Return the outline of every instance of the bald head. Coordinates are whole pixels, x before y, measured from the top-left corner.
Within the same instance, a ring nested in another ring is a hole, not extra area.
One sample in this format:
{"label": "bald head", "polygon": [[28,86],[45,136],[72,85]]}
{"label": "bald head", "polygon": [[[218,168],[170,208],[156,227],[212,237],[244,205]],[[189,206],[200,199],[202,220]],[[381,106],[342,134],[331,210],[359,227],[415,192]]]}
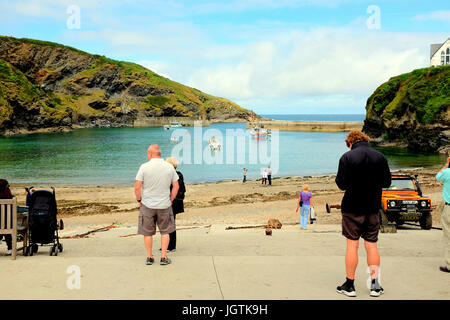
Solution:
{"label": "bald head", "polygon": [[150,145],[148,149],[147,154],[149,160],[153,158],[159,158],[161,157],[161,153],[160,148],[158,145],[154,144],[155,145]]}

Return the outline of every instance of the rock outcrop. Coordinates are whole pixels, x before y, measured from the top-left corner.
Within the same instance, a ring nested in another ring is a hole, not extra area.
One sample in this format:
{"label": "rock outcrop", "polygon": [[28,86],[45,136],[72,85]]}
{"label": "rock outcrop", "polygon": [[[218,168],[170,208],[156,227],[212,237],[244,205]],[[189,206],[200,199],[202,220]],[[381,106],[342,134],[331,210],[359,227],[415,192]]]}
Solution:
{"label": "rock outcrop", "polygon": [[57,131],[83,127],[111,127],[132,126],[135,120],[150,117],[173,116],[200,119],[230,119],[235,118],[248,119],[253,116],[258,116],[232,102],[222,98],[218,98],[167,79],[137,64],[109,59],[103,56],[93,55],[79,50],[54,43],[28,39],[19,39],[0,36],[0,134],[26,133],[40,130]]}
{"label": "rock outcrop", "polygon": [[440,152],[444,153],[450,151],[450,116],[449,112],[450,102],[450,66],[442,66],[415,70],[409,73],[400,75],[392,78],[387,82],[383,84],[369,97],[366,107],[366,117],[364,124],[363,131],[371,137],[373,142],[383,145],[392,145],[406,147],[412,150],[422,152]]}

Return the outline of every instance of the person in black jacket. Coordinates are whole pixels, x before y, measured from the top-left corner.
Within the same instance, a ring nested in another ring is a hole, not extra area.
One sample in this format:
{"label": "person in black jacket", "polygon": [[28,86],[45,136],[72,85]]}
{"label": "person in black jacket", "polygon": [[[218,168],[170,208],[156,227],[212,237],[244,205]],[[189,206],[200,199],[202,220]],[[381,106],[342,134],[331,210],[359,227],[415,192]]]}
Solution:
{"label": "person in black jacket", "polygon": [[378,281],[378,273],[380,262],[380,258],[377,247],[378,235],[380,227],[379,212],[381,205],[382,188],[388,188],[391,183],[391,175],[387,160],[384,155],[369,146],[369,137],[360,131],[355,130],[349,133],[346,139],[347,146],[351,149],[342,156],[339,162],[338,172],[335,180],[338,187],[345,192],[341,205],[342,217],[342,233],[347,239],[347,249],[345,258],[347,279],[342,286],[337,287],[337,291],[348,296],[356,296],[354,285],[354,278],[358,260],[358,249],[360,236],[365,240],[365,247],[367,254],[367,262],[370,269],[372,281],[370,291],[370,296],[378,296],[384,292]]}
{"label": "person in black jacket", "polygon": [[[186,190],[184,182],[184,177],[180,171],[176,171],[178,175],[179,179],[179,189],[177,195],[172,203],[172,209],[174,217],[174,222],[177,214],[184,212],[184,199]],[[176,250],[176,230],[169,234],[170,238],[169,245],[167,250],[172,252]],[[170,163],[177,169],[177,161],[174,157],[170,157],[165,160]]]}

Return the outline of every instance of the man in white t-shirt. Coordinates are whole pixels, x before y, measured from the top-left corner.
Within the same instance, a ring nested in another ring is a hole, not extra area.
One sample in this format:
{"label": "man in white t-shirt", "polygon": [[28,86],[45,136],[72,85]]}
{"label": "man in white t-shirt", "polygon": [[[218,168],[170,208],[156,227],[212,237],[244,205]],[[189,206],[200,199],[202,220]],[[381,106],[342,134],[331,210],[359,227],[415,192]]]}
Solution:
{"label": "man in white t-shirt", "polygon": [[[167,257],[167,250],[170,239],[169,234],[175,230],[175,226],[172,208],[172,202],[176,196],[179,188],[178,179],[178,175],[172,165],[162,159],[159,145],[151,145],[148,149],[147,154],[149,161],[141,165],[136,176],[135,193],[140,210],[138,225],[138,234],[143,234],[147,252],[147,257],[146,264],[151,265],[154,261],[152,254],[153,235],[156,233],[156,226],[158,226],[161,236],[161,257],[160,264],[165,265],[170,264],[171,260]],[[170,185],[174,186],[170,192]]]}

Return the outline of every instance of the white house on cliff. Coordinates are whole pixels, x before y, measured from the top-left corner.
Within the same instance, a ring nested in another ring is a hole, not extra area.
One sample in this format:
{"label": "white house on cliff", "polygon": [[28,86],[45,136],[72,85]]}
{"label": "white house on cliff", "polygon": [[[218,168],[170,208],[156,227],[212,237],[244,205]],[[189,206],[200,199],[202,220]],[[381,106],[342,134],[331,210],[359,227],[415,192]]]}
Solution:
{"label": "white house on cliff", "polygon": [[430,66],[435,66],[450,65],[450,38],[448,38],[444,43],[438,44],[431,44],[430,49]]}

